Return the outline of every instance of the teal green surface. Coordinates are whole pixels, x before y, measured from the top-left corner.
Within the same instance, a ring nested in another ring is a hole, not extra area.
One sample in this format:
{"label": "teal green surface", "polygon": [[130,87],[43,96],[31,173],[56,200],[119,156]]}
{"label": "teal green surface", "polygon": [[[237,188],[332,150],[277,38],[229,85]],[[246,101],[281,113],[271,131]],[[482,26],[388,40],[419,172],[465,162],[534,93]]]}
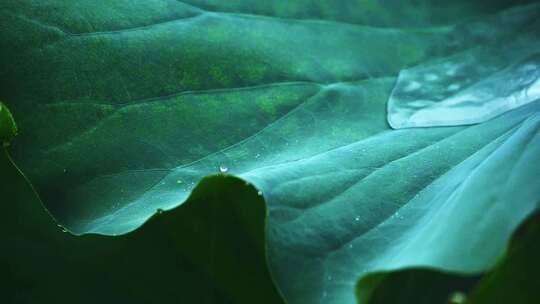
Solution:
{"label": "teal green surface", "polygon": [[[540,14],[539,5],[502,2],[488,6],[468,1],[447,3],[422,1],[416,6],[396,1],[347,1],[233,2],[156,0],[152,1],[113,1],[107,5],[82,1],[5,1],[0,4],[0,97],[12,111],[21,131],[10,147],[10,154],[35,188],[47,210],[43,210],[19,174],[20,192],[4,181],[8,208],[23,207],[40,218],[25,232],[10,232],[13,251],[6,256],[16,289],[41,301],[68,302],[50,291],[53,278],[68,277],[81,266],[90,302],[164,302],[168,299],[190,303],[279,303],[281,295],[287,303],[356,303],[356,282],[367,274],[416,267],[467,275],[485,271],[497,263],[514,229],[539,206],[540,139],[538,135],[540,101],[535,101],[478,125],[392,130],[386,120],[388,102],[400,71],[468,51],[489,40],[503,41],[519,33]],[[18,255],[31,245],[15,245],[41,230],[48,226],[32,244],[43,244],[43,256]],[[49,257],[61,271],[53,275],[45,266],[29,266]],[[11,180],[18,174],[6,156],[2,179]],[[65,229],[77,236],[60,233],[46,211]],[[62,256],[55,255],[48,238],[58,243]],[[29,282],[37,291],[28,293],[22,282]],[[165,291],[152,300],[160,285]],[[99,276],[110,272],[110,282]],[[120,259],[131,261],[116,267]]]}

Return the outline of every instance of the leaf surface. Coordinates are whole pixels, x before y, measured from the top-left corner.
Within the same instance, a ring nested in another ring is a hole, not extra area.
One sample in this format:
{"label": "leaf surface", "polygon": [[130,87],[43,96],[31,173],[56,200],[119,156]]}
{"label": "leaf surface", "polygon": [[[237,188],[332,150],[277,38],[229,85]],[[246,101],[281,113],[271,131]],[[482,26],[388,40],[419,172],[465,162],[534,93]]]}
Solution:
{"label": "leaf surface", "polygon": [[[424,267],[470,274],[484,271],[496,263],[515,227],[537,207],[540,189],[540,139],[538,134],[540,101],[535,100],[478,125],[392,130],[387,122],[387,104],[407,67],[413,72],[428,69],[443,73],[439,62],[474,51],[479,42],[508,41],[540,14],[537,4],[513,7],[487,16],[481,7],[465,3],[450,5],[447,22],[431,22],[428,14],[419,18],[409,6],[402,6],[404,19],[398,22],[387,5],[368,2],[376,14],[339,12],[312,4],[303,16],[293,3],[285,9],[265,4],[157,1],[117,1],[106,7],[81,1],[8,1],[2,4],[0,40],[1,82],[10,86],[0,95],[16,116],[22,133],[13,144],[12,157],[32,182],[48,210],[59,223],[74,234],[131,235],[137,240],[125,245],[131,251],[147,242],[141,235],[154,233],[152,221],[138,229],[150,218],[165,209],[162,231],[176,231],[160,246],[173,246],[165,252],[185,257],[189,264],[197,265],[214,288],[236,303],[248,303],[258,292],[244,294],[240,287],[252,282],[252,290],[267,290],[269,304],[283,296],[288,303],[354,303],[356,280],[369,272]],[[219,175],[200,185],[207,194],[198,200],[194,186],[203,178],[220,172],[239,177],[257,187],[244,197],[240,186]],[[215,190],[232,210],[215,208],[223,215],[202,212],[185,200],[219,204],[221,198],[210,195]],[[252,245],[237,248],[229,243],[235,233]],[[508,68],[491,83],[511,78],[516,71]],[[522,59],[509,48],[506,65]],[[241,251],[254,258],[242,271]],[[209,252],[222,252],[216,263],[207,264]],[[486,73],[470,74],[473,82],[485,81]],[[188,224],[191,215],[205,218],[193,227]],[[235,268],[238,272],[238,283],[225,278]],[[238,207],[239,213],[230,214],[238,202],[261,205]],[[97,247],[106,246],[106,237],[97,237]],[[503,3],[494,5],[494,12],[508,5]],[[436,9],[427,5],[423,10],[435,13]],[[219,224],[232,229],[219,232]],[[519,93],[520,86],[511,89],[509,93]],[[453,77],[443,84],[452,86]],[[210,237],[217,232],[223,239]],[[535,26],[525,28],[534,34]]]}

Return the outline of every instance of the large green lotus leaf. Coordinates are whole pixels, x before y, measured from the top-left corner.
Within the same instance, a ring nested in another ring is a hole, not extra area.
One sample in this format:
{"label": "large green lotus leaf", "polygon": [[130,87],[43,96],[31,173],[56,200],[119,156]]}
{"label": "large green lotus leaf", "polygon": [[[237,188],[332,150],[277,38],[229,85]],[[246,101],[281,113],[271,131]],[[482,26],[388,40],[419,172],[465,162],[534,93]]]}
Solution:
{"label": "large green lotus leaf", "polygon": [[[238,288],[252,276],[264,279],[255,290],[268,290],[267,301],[277,299],[271,283],[265,267],[265,259],[281,293],[289,303],[355,303],[355,280],[367,273],[422,266],[464,273],[482,272],[494,264],[514,229],[537,205],[539,196],[540,144],[538,130],[540,102],[536,101],[476,126],[394,130],[387,125],[386,106],[400,70],[429,61],[428,65],[493,39],[508,40],[539,14],[538,4],[518,7],[488,17],[454,25],[463,16],[479,16],[481,6],[456,3],[445,25],[431,23],[429,14],[415,21],[412,7],[396,5],[410,21],[391,22],[393,14],[367,14],[341,13],[305,2],[314,11],[308,16],[299,15],[294,3],[287,7],[247,4],[192,3],[204,9],[174,1],[116,1],[109,6],[81,1],[9,1],[2,3],[0,40],[2,96],[20,123],[21,134],[12,146],[15,161],[30,178],[51,214],[73,234],[98,233],[108,235],[153,235],[152,222],[135,231],[157,211],[177,208],[162,215],[170,230],[176,221],[189,222],[186,199],[197,197],[194,186],[202,177],[220,172],[238,176],[256,186],[267,205],[266,245],[261,232],[265,211],[256,211],[260,219],[235,229],[257,244],[244,249],[210,237],[217,228],[185,224],[171,234],[179,256],[183,256],[213,282],[212,287],[241,304],[257,293],[245,294]],[[212,189],[237,203],[250,204],[257,199],[242,197],[240,187],[218,180]],[[215,266],[205,266],[204,245],[224,250]],[[254,270],[242,268],[238,247],[254,257]],[[244,215],[214,214],[228,226],[227,218],[250,218]],[[142,237],[125,248],[149,246]],[[389,11],[385,5],[368,2],[374,11]],[[239,283],[225,276],[238,269]],[[201,239],[190,237],[190,231],[199,231]],[[96,247],[109,246],[99,238]],[[209,194],[198,202],[212,201]],[[170,270],[184,268],[181,262]]]}

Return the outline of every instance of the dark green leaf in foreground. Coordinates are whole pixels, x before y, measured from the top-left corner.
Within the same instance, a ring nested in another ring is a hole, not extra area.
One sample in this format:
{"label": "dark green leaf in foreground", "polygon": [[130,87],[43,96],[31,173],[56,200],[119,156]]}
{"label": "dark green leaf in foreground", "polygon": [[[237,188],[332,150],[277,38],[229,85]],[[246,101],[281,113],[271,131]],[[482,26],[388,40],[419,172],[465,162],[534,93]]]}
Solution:
{"label": "dark green leaf in foreground", "polygon": [[[392,130],[386,120],[386,107],[401,70],[408,68],[441,67],[434,63],[471,51],[481,43],[512,42],[510,38],[525,31],[535,33],[540,9],[536,3],[506,9],[507,3],[494,4],[486,12],[484,5],[456,1],[441,10],[425,1],[421,7],[367,1],[361,10],[337,11],[345,5],[326,6],[307,1],[278,6],[237,1],[230,5],[198,0],[191,5],[171,0],[117,1],[107,5],[84,1],[6,1],[0,6],[0,81],[5,87],[0,96],[12,110],[22,130],[12,149],[13,158],[32,182],[50,213],[73,234],[122,235],[113,238],[104,236],[58,237],[63,256],[46,247],[50,265],[62,265],[62,278],[79,268],[95,300],[118,302],[140,298],[141,303],[159,289],[163,297],[194,302],[274,303],[280,300],[269,273],[288,303],[355,303],[356,281],[366,274],[417,267],[464,274],[481,273],[496,263],[515,228],[537,207],[540,196],[540,101],[536,100],[478,125]],[[68,301],[54,296],[49,280],[58,277],[43,265],[29,267],[29,257],[16,254],[49,239],[48,235],[18,246],[25,233],[14,231],[9,265],[12,275],[30,281],[41,301]],[[232,177],[208,177],[193,191],[198,180],[221,171],[254,184],[257,190]],[[109,265],[111,283],[103,280],[101,268]],[[433,22],[431,16],[448,16],[441,22]],[[297,8],[303,2],[309,10]]]}

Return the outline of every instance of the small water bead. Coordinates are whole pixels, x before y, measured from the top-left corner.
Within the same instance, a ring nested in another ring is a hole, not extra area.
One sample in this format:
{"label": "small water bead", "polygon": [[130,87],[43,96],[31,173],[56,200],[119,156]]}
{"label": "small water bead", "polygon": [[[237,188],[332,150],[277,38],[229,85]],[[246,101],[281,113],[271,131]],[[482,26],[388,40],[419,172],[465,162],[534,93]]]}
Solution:
{"label": "small water bead", "polygon": [[355,221],[360,221],[360,217],[358,216],[356,216],[355,219]]}
{"label": "small water bead", "polygon": [[220,165],[219,168],[220,173],[227,173],[229,171],[228,167],[224,165]]}
{"label": "small water bead", "polygon": [[467,298],[467,297],[464,293],[460,292],[455,292],[451,294],[449,298],[449,303],[452,304],[462,304],[466,302]]}
{"label": "small water bead", "polygon": [[262,196],[263,194],[264,193],[260,190],[258,190],[257,194],[259,195],[257,196]]}
{"label": "small water bead", "polygon": [[260,154],[258,152],[255,156],[255,158],[259,158],[260,156]]}
{"label": "small water bead", "polygon": [[452,84],[448,86],[447,89],[449,91],[455,91],[459,89],[460,87],[460,85],[456,84]]}
{"label": "small water bead", "polygon": [[181,180],[177,180],[176,182],[177,184],[181,184],[184,182]]}
{"label": "small water bead", "polygon": [[161,214],[165,211],[163,209],[159,208],[156,210],[157,215],[158,214]]}

